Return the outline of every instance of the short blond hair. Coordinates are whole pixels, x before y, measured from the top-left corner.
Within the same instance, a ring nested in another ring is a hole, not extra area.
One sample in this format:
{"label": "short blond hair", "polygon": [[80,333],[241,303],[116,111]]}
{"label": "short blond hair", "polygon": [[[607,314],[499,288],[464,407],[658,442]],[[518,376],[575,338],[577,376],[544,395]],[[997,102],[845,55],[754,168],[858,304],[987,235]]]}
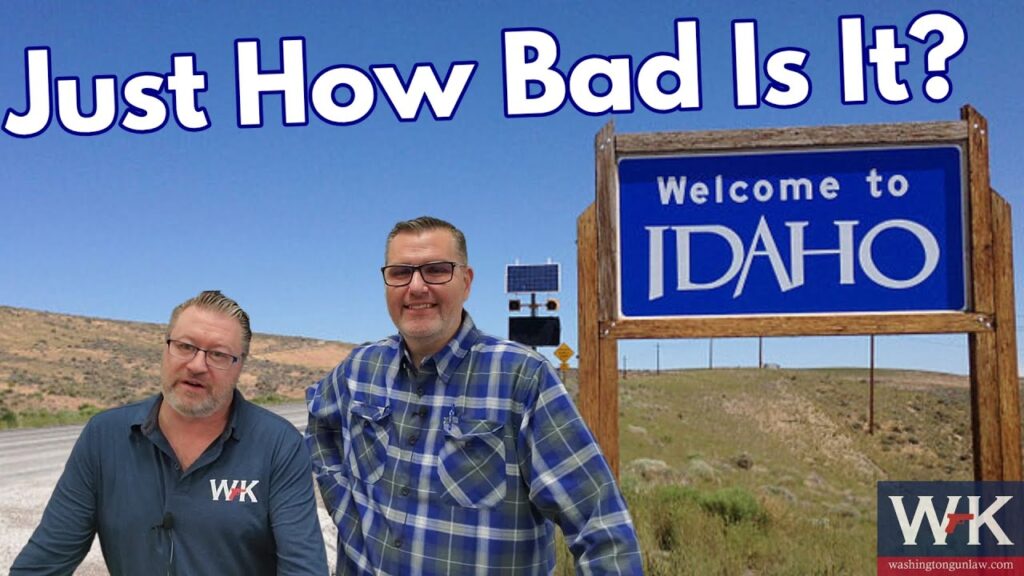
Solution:
{"label": "short blond hair", "polygon": [[461,260],[460,264],[468,265],[468,255],[465,235],[454,225],[442,219],[430,216],[421,216],[413,219],[397,222],[387,236],[385,248],[385,265],[387,261],[387,254],[391,240],[399,234],[404,233],[420,234],[431,230],[448,230],[452,235],[456,244],[457,255]]}
{"label": "short blond hair", "polygon": [[191,307],[204,310],[222,313],[237,320],[241,328],[242,343],[242,356],[248,356],[252,334],[248,314],[232,299],[224,295],[218,290],[207,290],[183,302],[173,309],[168,325],[167,334],[168,339],[180,314],[185,310]]}

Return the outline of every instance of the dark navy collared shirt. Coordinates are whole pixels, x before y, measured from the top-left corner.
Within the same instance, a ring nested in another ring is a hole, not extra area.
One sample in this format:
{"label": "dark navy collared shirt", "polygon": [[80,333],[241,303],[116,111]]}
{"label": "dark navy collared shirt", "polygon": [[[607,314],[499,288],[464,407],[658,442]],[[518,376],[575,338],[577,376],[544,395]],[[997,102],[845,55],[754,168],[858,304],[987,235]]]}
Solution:
{"label": "dark navy collared shirt", "polygon": [[227,426],[223,434],[184,472],[156,420],[162,396],[100,413],[84,427],[44,513],[42,521],[12,566],[11,575],[71,574],[89,551],[94,534],[98,534],[106,563],[111,575],[303,575],[328,573],[324,545],[318,521],[307,450],[298,431],[284,419],[245,400],[236,389]]}

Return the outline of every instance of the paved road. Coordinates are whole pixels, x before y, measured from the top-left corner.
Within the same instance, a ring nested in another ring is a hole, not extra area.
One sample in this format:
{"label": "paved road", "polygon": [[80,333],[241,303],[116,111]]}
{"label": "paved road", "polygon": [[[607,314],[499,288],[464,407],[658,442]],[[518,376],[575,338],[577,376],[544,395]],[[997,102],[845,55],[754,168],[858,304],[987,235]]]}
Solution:
{"label": "paved road", "polygon": [[[0,574],[7,574],[11,564],[39,521],[46,503],[62,471],[66,460],[81,430],[82,426],[63,426],[43,429],[0,431]],[[76,573],[83,576],[107,575],[96,540],[91,552]],[[305,407],[301,404],[289,404],[271,407],[275,411],[303,430],[306,424]],[[328,546],[328,558],[332,565],[335,554],[335,529],[321,506],[320,519]]]}

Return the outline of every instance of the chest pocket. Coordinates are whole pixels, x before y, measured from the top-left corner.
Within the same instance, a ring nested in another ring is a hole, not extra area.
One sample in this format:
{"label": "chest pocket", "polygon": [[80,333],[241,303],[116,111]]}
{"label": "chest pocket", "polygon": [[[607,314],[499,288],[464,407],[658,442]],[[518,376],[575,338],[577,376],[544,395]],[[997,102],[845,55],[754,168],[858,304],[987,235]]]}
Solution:
{"label": "chest pocket", "polygon": [[448,503],[470,508],[490,508],[505,498],[507,491],[506,462],[506,450],[503,438],[504,425],[497,421],[463,419],[446,427],[445,434],[445,444],[440,455],[439,472],[444,489],[444,500]]}
{"label": "chest pocket", "polygon": [[354,401],[350,407],[350,435],[352,447],[349,464],[360,479],[367,483],[375,483],[383,474],[386,461],[389,438],[389,426],[391,414],[390,406],[378,407]]}

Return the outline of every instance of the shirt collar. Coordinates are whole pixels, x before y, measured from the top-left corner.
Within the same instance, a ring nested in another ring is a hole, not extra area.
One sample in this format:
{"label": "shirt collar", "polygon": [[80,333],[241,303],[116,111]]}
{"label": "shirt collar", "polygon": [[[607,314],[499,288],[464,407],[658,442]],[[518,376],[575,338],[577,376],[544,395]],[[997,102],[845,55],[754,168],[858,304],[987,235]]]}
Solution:
{"label": "shirt collar", "polygon": [[[163,395],[160,393],[141,402],[137,405],[129,426],[129,434],[136,429],[147,435],[158,429],[158,421],[159,409],[163,401]],[[248,403],[240,391],[236,387],[233,391],[233,396],[226,427],[220,438],[225,439],[231,437],[240,440],[240,415],[245,409],[244,405]]]}
{"label": "shirt collar", "polygon": [[156,427],[159,410],[160,405],[162,401],[162,394],[157,394],[139,403],[136,407],[129,426],[129,433],[137,429],[146,434],[151,433]]}
{"label": "shirt collar", "polygon": [[[424,359],[422,363],[433,362],[436,368],[439,382],[446,384],[474,344],[478,341],[480,334],[468,312],[463,309],[462,316],[462,321],[458,330],[453,338],[440,350],[431,356]],[[401,334],[398,335],[400,361],[412,366],[411,358]]]}

